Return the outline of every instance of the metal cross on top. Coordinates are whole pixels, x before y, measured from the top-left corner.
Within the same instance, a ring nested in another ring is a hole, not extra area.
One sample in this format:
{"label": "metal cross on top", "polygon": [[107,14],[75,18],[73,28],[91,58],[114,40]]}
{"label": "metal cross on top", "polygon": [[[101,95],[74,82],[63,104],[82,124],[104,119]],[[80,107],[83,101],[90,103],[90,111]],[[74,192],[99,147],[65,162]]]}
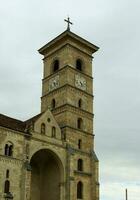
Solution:
{"label": "metal cross on top", "polygon": [[63,20],[68,23],[67,28],[68,31],[70,31],[70,25],[73,25],[73,23],[71,22],[69,17],[66,19]]}

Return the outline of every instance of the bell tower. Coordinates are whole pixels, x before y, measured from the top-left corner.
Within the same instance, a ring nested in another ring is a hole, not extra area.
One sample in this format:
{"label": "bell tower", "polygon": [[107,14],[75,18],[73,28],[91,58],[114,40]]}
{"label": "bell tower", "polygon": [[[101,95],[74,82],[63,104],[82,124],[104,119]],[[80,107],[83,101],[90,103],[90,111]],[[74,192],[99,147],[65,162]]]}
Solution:
{"label": "bell tower", "polygon": [[67,180],[66,186],[67,194],[67,200],[74,200],[78,199],[91,200],[99,200],[98,167],[98,160],[95,154],[94,149],[93,117],[94,119],[93,110],[93,88],[92,65],[93,55],[99,48],[93,44],[70,31],[70,22],[68,19],[68,29],[51,41],[41,48],[39,49],[39,53],[43,55],[44,69],[42,84],[41,112],[44,112],[48,109],[50,109],[61,129],[62,133],[62,139],[66,148],[67,156],[66,172]]}

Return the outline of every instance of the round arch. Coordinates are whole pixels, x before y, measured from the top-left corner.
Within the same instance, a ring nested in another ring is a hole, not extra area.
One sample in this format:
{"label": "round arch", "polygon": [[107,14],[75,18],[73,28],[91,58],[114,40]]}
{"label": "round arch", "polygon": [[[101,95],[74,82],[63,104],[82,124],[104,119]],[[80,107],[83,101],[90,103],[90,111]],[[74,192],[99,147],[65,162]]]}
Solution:
{"label": "round arch", "polygon": [[59,70],[60,68],[60,61],[59,57],[57,57],[53,59],[50,67],[50,74],[52,74]]}
{"label": "round arch", "polygon": [[85,63],[83,58],[79,57],[77,57],[75,61],[75,65],[76,69],[82,72],[86,71],[85,70]]}
{"label": "round arch", "polygon": [[62,192],[60,187],[62,182],[64,182],[64,170],[63,165],[58,155],[53,151],[49,149],[41,149],[36,152],[33,155],[30,161],[31,169],[32,167],[31,176],[31,200],[53,200],[60,200],[62,195],[61,192]]}

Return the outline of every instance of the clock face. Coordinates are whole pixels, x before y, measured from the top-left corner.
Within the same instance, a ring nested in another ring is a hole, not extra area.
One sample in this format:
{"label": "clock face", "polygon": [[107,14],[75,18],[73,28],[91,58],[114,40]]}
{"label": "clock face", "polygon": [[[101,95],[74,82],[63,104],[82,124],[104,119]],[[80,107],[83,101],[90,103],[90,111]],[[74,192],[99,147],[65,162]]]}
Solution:
{"label": "clock face", "polygon": [[75,85],[76,87],[85,91],[86,89],[86,79],[85,78],[80,76],[81,75],[75,75]]}
{"label": "clock face", "polygon": [[57,75],[57,76],[51,79],[50,78],[49,85],[49,91],[51,91],[59,87],[59,75]]}

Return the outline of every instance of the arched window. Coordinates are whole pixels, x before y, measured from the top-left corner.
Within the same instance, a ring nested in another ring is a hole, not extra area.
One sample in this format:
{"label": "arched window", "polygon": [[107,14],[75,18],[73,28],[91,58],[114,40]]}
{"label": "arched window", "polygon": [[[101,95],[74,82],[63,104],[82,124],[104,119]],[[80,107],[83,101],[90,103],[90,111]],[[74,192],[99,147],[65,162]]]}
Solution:
{"label": "arched window", "polygon": [[64,141],[66,141],[66,133],[65,132],[61,132],[61,139]]}
{"label": "arched window", "polygon": [[78,103],[78,107],[81,108],[82,106],[82,99],[79,99]]}
{"label": "arched window", "polygon": [[13,144],[11,142],[7,142],[9,143],[5,145],[5,149],[4,152],[6,156],[12,156],[13,154]]}
{"label": "arched window", "polygon": [[77,170],[79,171],[83,171],[83,160],[81,159],[79,159],[77,163]]}
{"label": "arched window", "polygon": [[83,124],[83,120],[80,118],[78,118],[77,123],[77,127],[78,129],[82,129]]}
{"label": "arched window", "polygon": [[45,134],[46,130],[46,127],[44,123],[42,123],[41,126],[41,134]]}
{"label": "arched window", "polygon": [[76,62],[76,68],[77,70],[82,71],[82,61],[79,59],[77,59]]}
{"label": "arched window", "polygon": [[12,156],[13,154],[13,147],[12,143],[9,147],[9,156]]}
{"label": "arched window", "polygon": [[52,137],[56,138],[56,128],[54,127],[52,127]]}
{"label": "arched window", "polygon": [[51,106],[53,110],[56,106],[56,102],[55,99],[52,99],[52,101]]}
{"label": "arched window", "polygon": [[7,143],[5,146],[5,155],[7,155],[8,157],[9,151],[9,145]]}
{"label": "arched window", "polygon": [[77,199],[83,199],[83,184],[80,180],[77,185]]}
{"label": "arched window", "polygon": [[80,138],[78,141],[78,148],[81,149],[82,144],[82,140]]}
{"label": "arched window", "polygon": [[53,72],[57,71],[59,68],[59,60],[55,60],[53,64]]}
{"label": "arched window", "polygon": [[9,178],[9,170],[6,170],[6,178]]}
{"label": "arched window", "polygon": [[8,180],[5,181],[4,189],[4,193],[9,193],[10,191],[10,181]]}

